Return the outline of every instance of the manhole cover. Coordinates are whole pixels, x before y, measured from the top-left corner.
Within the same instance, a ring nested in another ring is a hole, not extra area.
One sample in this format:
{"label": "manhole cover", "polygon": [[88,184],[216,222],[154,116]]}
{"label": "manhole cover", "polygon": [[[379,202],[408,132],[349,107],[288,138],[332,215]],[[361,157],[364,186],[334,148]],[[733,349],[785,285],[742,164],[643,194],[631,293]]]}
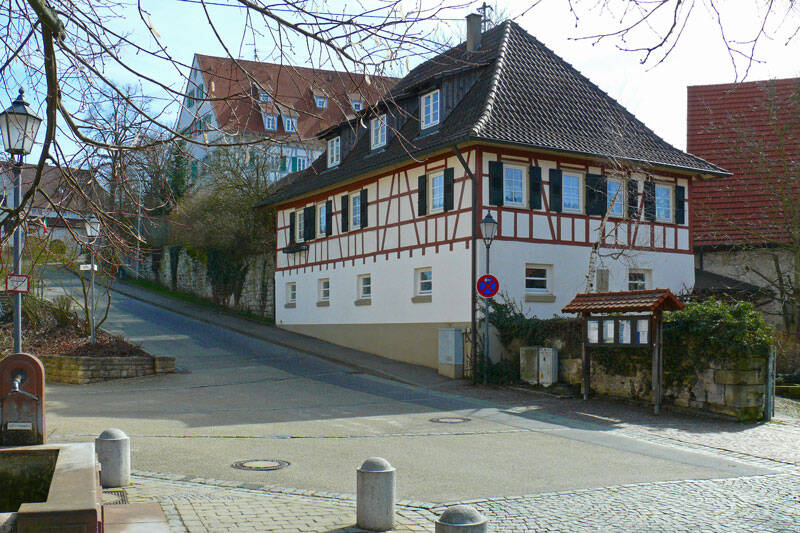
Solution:
{"label": "manhole cover", "polygon": [[258,459],[254,460],[239,461],[230,465],[236,469],[256,471],[269,471],[282,469],[290,465],[288,461],[273,459]]}
{"label": "manhole cover", "polygon": [[471,421],[471,419],[464,417],[453,416],[449,417],[445,417],[433,418],[429,420],[434,423],[448,424],[452,424],[465,423]]}
{"label": "manhole cover", "polygon": [[107,505],[114,505],[127,504],[128,502],[127,495],[124,489],[117,490],[107,490],[103,491],[103,503]]}

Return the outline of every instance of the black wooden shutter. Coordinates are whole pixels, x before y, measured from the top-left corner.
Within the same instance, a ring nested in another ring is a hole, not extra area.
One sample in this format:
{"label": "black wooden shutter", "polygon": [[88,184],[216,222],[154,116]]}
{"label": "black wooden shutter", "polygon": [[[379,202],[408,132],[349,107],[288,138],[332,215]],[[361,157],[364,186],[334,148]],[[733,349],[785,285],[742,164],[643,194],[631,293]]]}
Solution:
{"label": "black wooden shutter", "polygon": [[606,181],[605,176],[593,174],[587,174],[585,186],[585,201],[586,205],[585,210],[587,215],[595,215],[604,216],[607,209],[607,198]]}
{"label": "black wooden shutter", "polygon": [[296,212],[292,212],[290,215],[290,220],[289,229],[290,233],[289,238],[289,243],[293,245],[296,241]]}
{"label": "black wooden shutter", "polygon": [[314,239],[316,231],[315,230],[315,206],[310,206],[305,208],[303,213],[304,219],[304,240],[308,241]]}
{"label": "black wooden shutter", "polygon": [[332,235],[332,215],[333,207],[332,200],[327,200],[325,206],[325,235],[328,236]]}
{"label": "black wooden shutter", "polygon": [[361,228],[368,227],[368,206],[367,189],[362,189],[360,192],[360,210],[361,224]]}
{"label": "black wooden shutter", "polygon": [[676,186],[675,191],[675,224],[685,224],[685,187],[681,186]]}
{"label": "black wooden shutter", "polygon": [[417,216],[427,215],[427,179],[426,175],[422,175],[418,177],[418,203]]}
{"label": "black wooden shutter", "polygon": [[489,161],[489,204],[492,205],[503,206],[503,166],[502,162],[494,161]]}
{"label": "black wooden shutter", "polygon": [[454,168],[446,168],[444,171],[444,190],[443,207],[444,211],[452,210],[454,206]]}
{"label": "black wooden shutter", "polygon": [[646,221],[655,221],[656,216],[655,193],[655,183],[650,181],[644,183],[644,217]]}
{"label": "black wooden shutter", "polygon": [[549,203],[549,207],[551,211],[558,212],[562,212],[562,171],[559,169],[549,169],[549,188],[550,192]]}
{"label": "black wooden shutter", "polygon": [[639,216],[639,204],[638,181],[631,179],[627,183],[627,215],[629,219],[638,220]]}
{"label": "black wooden shutter", "polygon": [[542,184],[541,167],[535,166],[530,166],[529,171],[529,207],[532,209],[541,209],[542,205],[542,200],[541,196]]}
{"label": "black wooden shutter", "polygon": [[349,196],[344,194],[341,198],[341,231],[344,232],[348,231],[349,227]]}

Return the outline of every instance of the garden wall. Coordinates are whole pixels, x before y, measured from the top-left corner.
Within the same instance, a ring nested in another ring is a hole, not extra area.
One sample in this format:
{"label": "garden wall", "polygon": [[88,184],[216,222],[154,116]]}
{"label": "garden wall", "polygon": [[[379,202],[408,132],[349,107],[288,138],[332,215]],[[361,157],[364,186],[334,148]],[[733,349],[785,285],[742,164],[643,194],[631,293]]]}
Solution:
{"label": "garden wall", "polygon": [[[153,268],[153,256],[145,257],[140,267],[140,275],[146,279],[156,282],[165,287],[193,294],[208,299],[213,299],[213,288],[208,278],[205,262],[192,256],[184,248],[178,253],[177,278],[176,286],[172,288],[172,254],[165,248],[156,272]],[[238,304],[232,295],[224,305],[234,309],[249,311],[274,320],[274,257],[269,254],[262,254],[251,258]]]}
{"label": "garden wall", "polygon": [[84,384],[112,379],[129,378],[164,373],[170,373],[175,371],[175,358],[167,356],[100,357],[79,357],[55,355],[42,355],[38,357],[45,367],[45,376],[47,381],[52,382],[78,384]]}

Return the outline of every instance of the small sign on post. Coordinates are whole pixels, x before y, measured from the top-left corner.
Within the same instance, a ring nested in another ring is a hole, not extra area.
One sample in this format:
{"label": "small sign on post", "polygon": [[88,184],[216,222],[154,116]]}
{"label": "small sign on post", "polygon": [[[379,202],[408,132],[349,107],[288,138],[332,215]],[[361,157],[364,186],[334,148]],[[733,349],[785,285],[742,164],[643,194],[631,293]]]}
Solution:
{"label": "small sign on post", "polygon": [[29,293],[29,282],[30,280],[29,276],[20,274],[7,274],[6,279],[6,292],[13,293]]}
{"label": "small sign on post", "polygon": [[496,277],[489,275],[484,275],[479,278],[477,284],[477,288],[478,292],[482,297],[487,298],[491,298],[496,295],[499,289],[499,283]]}
{"label": "small sign on post", "polygon": [[98,269],[98,265],[86,264],[81,264],[78,268],[82,271],[88,271],[92,270],[97,271]]}

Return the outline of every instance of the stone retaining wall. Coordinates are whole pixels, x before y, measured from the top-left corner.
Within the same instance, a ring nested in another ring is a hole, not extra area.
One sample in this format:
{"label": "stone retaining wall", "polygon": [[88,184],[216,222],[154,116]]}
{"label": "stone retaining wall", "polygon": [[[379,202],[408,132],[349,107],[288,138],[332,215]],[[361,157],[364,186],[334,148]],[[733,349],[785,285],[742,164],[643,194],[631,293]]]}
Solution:
{"label": "stone retaining wall", "polygon": [[105,357],[77,357],[54,355],[43,355],[38,357],[45,366],[45,375],[48,382],[83,384],[113,379],[128,378],[164,373],[170,373],[175,371],[175,358],[167,356]]}
{"label": "stone retaining wall", "polygon": [[[212,287],[207,278],[205,263],[196,259],[181,249],[178,255],[177,283],[176,287],[172,287],[171,255],[168,248],[165,248],[161,257],[157,273],[153,269],[153,256],[145,257],[139,269],[141,276],[168,288],[191,293],[204,298],[213,299]],[[251,257],[239,302],[235,302],[233,297],[225,304],[230,308],[249,311],[274,320],[274,255],[263,254]]]}
{"label": "stone retaining wall", "polygon": [[[713,367],[699,373],[690,380],[688,386],[679,388],[664,388],[664,403],[686,408],[702,410],[734,417],[743,420],[757,420],[763,415],[766,373],[766,359],[754,358],[735,368]],[[591,370],[591,389],[600,394],[615,397],[652,401],[651,374],[649,370],[639,370],[634,376],[623,376],[606,374],[601,367],[593,362]],[[559,359],[559,381],[575,385],[582,384],[582,363],[580,358],[565,357]]]}

